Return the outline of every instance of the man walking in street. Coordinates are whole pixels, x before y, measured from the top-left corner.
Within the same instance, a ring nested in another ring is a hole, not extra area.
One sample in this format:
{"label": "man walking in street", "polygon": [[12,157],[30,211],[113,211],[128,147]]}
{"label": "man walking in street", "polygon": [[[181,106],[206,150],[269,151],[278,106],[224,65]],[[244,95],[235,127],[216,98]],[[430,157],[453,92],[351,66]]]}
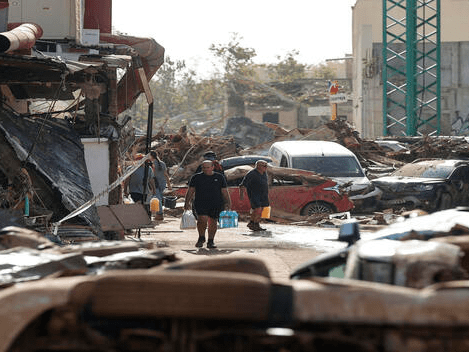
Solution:
{"label": "man walking in street", "polygon": [[152,167],[154,178],[153,178],[155,185],[155,191],[154,196],[158,197],[159,203],[159,208],[155,218],[159,220],[163,220],[163,197],[164,191],[167,186],[169,190],[172,190],[171,180],[170,179],[165,162],[160,159],[158,155],[155,151],[150,151],[150,159],[152,162]]}
{"label": "man walking in street", "polygon": [[263,207],[269,206],[268,189],[268,180],[266,172],[267,166],[267,162],[263,160],[258,160],[255,165],[255,168],[247,173],[241,182],[239,190],[240,192],[240,200],[244,199],[244,188],[246,188],[247,193],[251,206],[251,217],[250,221],[247,225],[248,228],[254,231],[265,231],[265,228],[260,227],[260,221]]}
{"label": "man walking in street", "polygon": [[191,178],[189,184],[189,188],[186,194],[184,209],[191,210],[191,202],[194,197],[194,207],[197,217],[197,228],[199,236],[198,240],[195,246],[201,248],[205,242],[205,232],[208,231],[208,237],[207,248],[215,248],[214,239],[217,229],[217,223],[220,213],[223,209],[228,210],[231,208],[231,202],[227,188],[226,178],[218,172],[214,172],[214,165],[212,160],[204,160],[202,164],[202,172],[194,174]]}
{"label": "man walking in street", "polygon": [[[148,204],[149,196],[144,199],[144,195],[147,196],[155,192],[154,175],[151,166],[147,160],[146,163],[140,166],[124,183],[124,193],[126,196],[129,195],[135,203]],[[135,161],[141,160],[144,156],[143,154],[139,153],[134,156]],[[144,179],[147,183],[144,189]],[[145,176],[145,172],[147,172],[146,177]]]}

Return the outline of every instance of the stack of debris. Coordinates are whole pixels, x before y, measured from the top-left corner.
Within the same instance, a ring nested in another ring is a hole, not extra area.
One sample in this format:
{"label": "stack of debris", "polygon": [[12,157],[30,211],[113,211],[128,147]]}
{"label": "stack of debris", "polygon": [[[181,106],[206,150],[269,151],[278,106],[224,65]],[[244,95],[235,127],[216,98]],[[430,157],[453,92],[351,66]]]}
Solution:
{"label": "stack of debris", "polygon": [[[203,136],[195,134],[193,131],[189,131],[185,125],[177,133],[168,135],[161,132],[153,136],[151,148],[165,163],[170,170],[170,174],[173,183],[177,184],[186,182],[195,171],[200,164],[204,153],[210,150],[215,152],[219,159],[238,155],[240,148],[232,136]],[[145,137],[140,137],[135,144],[135,150],[138,152],[145,152]]]}
{"label": "stack of debris", "polygon": [[409,150],[408,152],[390,152],[389,157],[406,162],[411,162],[417,159],[426,158],[441,158],[445,159],[458,158],[469,158],[468,140],[464,137],[450,136],[434,137],[427,136],[423,137],[399,137],[393,139],[407,146]]}
{"label": "stack of debris", "polygon": [[[291,130],[287,130],[276,124],[271,123],[257,124],[246,118],[236,118],[228,119],[227,124],[232,132],[244,131],[247,126],[252,135],[257,135],[250,138],[245,137],[245,143],[240,145],[239,141],[241,137],[235,135],[213,136],[201,136],[184,126],[176,134],[166,134],[162,131],[153,136],[151,149],[155,151],[171,170],[170,174],[175,184],[186,182],[200,163],[204,152],[211,150],[217,154],[219,159],[240,155],[266,154],[271,145],[275,142],[285,140],[325,140],[332,141],[342,144],[356,154],[361,164],[369,173],[369,177],[373,178],[391,172],[407,163],[419,158],[437,157],[442,158],[469,158],[469,152],[466,139],[459,137],[391,137],[381,140],[389,140],[396,141],[407,147],[397,151],[384,147],[378,141],[362,139],[352,125],[346,121],[340,120],[331,121],[320,127],[315,129],[296,128]],[[145,137],[140,137],[135,144],[138,152],[145,152]],[[249,146],[257,140],[259,144]]]}

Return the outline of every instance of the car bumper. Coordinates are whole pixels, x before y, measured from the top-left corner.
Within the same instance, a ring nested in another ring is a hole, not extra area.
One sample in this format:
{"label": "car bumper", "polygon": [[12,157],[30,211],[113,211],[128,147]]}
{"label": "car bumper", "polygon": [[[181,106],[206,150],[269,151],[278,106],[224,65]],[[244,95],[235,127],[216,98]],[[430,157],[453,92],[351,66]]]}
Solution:
{"label": "car bumper", "polygon": [[374,190],[365,194],[361,194],[350,196],[349,195],[349,199],[355,204],[354,211],[355,212],[372,211],[376,210],[379,204],[379,201],[382,195],[382,191],[376,187]]}

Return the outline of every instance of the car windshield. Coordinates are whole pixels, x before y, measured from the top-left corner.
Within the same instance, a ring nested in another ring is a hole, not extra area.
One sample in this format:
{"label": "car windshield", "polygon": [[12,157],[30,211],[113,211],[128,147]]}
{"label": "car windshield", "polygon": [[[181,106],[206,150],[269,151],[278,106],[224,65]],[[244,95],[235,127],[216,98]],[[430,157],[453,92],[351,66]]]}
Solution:
{"label": "car windshield", "polygon": [[294,168],[312,171],[328,177],[364,177],[364,174],[355,158],[346,156],[330,157],[316,157],[306,156],[304,157],[296,157],[292,158],[292,167]]}
{"label": "car windshield", "polygon": [[395,176],[418,177],[427,178],[446,178],[450,175],[454,168],[452,165],[443,164],[443,163],[436,164],[421,163],[409,164],[405,165],[391,175]]}

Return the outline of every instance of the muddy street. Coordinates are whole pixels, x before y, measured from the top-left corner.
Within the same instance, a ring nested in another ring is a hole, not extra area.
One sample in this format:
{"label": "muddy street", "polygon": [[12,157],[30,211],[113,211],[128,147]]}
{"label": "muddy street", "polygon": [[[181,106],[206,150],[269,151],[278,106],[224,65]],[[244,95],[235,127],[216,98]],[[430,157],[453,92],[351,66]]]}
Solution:
{"label": "muddy street", "polygon": [[[266,262],[272,277],[276,279],[288,279],[291,272],[298,266],[312,259],[320,254],[334,251],[346,247],[345,243],[337,241],[339,228],[335,227],[300,226],[269,223],[262,223],[268,231],[254,232],[249,230],[246,226],[247,222],[240,220],[238,227],[218,229],[215,239],[217,249],[196,248],[195,243],[198,236],[196,230],[180,230],[180,217],[166,215],[163,221],[159,221],[154,228],[141,230],[141,240],[156,243],[160,246],[174,252],[181,261],[192,261],[208,257],[241,256],[260,259]],[[368,229],[361,232],[363,238],[372,237],[372,232]],[[126,236],[127,241],[140,241],[133,236]]]}

